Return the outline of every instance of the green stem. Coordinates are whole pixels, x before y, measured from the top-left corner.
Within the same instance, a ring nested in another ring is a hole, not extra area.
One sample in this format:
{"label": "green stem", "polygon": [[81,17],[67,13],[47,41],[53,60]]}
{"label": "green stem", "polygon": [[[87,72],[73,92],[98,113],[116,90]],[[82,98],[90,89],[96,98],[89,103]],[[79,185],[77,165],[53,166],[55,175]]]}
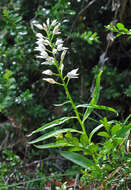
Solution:
{"label": "green stem", "polygon": [[[70,94],[67,86],[68,84],[68,81],[67,83],[67,84],[66,84],[60,69],[61,64],[63,63],[61,62],[60,61],[60,66],[59,65],[55,56],[56,55],[53,55],[55,62],[56,67],[58,71],[60,77],[62,81],[66,94],[71,103],[75,113],[80,124],[82,128],[84,134],[87,136],[86,132],[85,127],[81,119],[78,111],[74,103]],[[47,33],[49,41],[50,41],[50,45],[53,50],[52,40],[53,38],[53,35],[51,39],[50,37],[51,36]]]}
{"label": "green stem", "polygon": [[57,61],[55,57],[56,66],[59,73],[59,75],[62,81],[66,94],[71,103],[75,113],[80,124],[82,128],[83,132],[83,133],[87,135],[86,132],[85,127],[81,119],[78,111],[73,101],[67,86],[67,84],[66,84],[62,75],[59,67]]}

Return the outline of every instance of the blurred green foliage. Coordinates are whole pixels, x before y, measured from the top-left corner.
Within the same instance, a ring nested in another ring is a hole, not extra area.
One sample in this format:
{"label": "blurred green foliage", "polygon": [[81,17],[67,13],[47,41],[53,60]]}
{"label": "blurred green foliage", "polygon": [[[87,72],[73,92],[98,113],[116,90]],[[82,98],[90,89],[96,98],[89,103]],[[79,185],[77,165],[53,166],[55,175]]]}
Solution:
{"label": "blurred green foliage", "polygon": [[[51,107],[50,104],[60,100],[58,99],[64,99],[64,93],[54,90],[54,88],[48,89],[47,85],[42,80],[42,72],[43,68],[38,60],[36,60],[33,50],[34,48],[34,32],[31,24],[33,20],[38,20],[42,22],[48,18],[54,19],[56,18],[61,24],[62,34],[66,44],[70,49],[70,50],[65,61],[67,66],[66,68],[80,67],[82,75],[80,80],[72,84],[70,88],[72,89],[74,98],[76,98],[76,101],[87,102],[90,97],[90,87],[92,83],[94,74],[98,73],[99,67],[98,60],[103,48],[106,48],[106,42],[102,35],[106,36],[106,31],[103,30],[105,25],[109,23],[112,18],[112,14],[109,16],[106,15],[106,11],[111,12],[111,5],[103,1],[95,3],[87,9],[88,11],[84,11],[84,7],[87,5],[85,1],[69,1],[65,0],[53,1],[47,1],[39,0],[39,2],[35,0],[31,2],[15,0],[9,1],[1,1],[1,12],[3,12],[0,19],[1,24],[0,29],[0,36],[1,40],[0,47],[0,60],[3,70],[9,70],[11,73],[11,80],[14,78],[12,93],[10,88],[10,101],[8,98],[8,111],[4,109],[3,112],[7,115],[14,115],[15,118],[29,127],[34,122],[34,127],[37,126],[43,122],[47,116],[56,117],[62,112],[56,113],[54,108]],[[109,56],[110,58],[106,64],[102,86],[103,91],[101,99],[102,102],[110,102],[110,105],[119,102],[120,110],[125,109],[121,106],[126,99],[127,105],[130,97],[130,91],[129,80],[124,80],[126,76],[128,79],[130,75],[129,69],[128,58],[125,57],[127,63],[123,65],[119,57],[120,52],[116,52],[117,56],[114,55],[115,41]],[[122,32],[122,28],[127,31],[124,25],[117,23],[117,29],[113,26],[108,24],[107,29],[112,31],[114,29]],[[123,42],[122,36],[116,43],[122,44]],[[128,115],[130,107],[126,112],[122,117],[126,117]],[[105,16],[105,21],[100,17]],[[80,90],[80,94],[78,95],[78,90]],[[95,12],[91,14],[93,10]],[[95,9],[97,6],[98,10]],[[124,47],[126,52],[126,47]]]}

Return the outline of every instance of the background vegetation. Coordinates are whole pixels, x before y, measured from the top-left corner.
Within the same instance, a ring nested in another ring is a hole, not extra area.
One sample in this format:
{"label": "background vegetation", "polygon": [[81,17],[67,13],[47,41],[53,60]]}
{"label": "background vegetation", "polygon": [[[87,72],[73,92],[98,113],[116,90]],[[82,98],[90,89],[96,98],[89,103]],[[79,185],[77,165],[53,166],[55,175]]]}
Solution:
{"label": "background vegetation", "polygon": [[[1,0],[0,5],[0,102],[0,150],[1,154],[0,159],[0,184],[3,189],[34,189],[41,190],[46,183],[47,176],[51,177],[52,188],[58,183],[57,178],[66,182],[66,175],[69,176],[67,182],[71,179],[76,181],[80,170],[80,168],[66,161],[58,155],[56,149],[43,151],[36,149],[32,146],[27,144],[27,134],[44,124],[54,119],[58,118],[66,113],[71,112],[71,107],[67,106],[56,108],[52,104],[64,102],[65,98],[64,91],[51,85],[46,83],[42,80],[43,76],[42,72],[44,67],[36,57],[34,50],[35,44],[35,32],[32,24],[33,20],[37,20],[41,23],[45,22],[47,18],[56,19],[61,23],[62,36],[65,46],[70,48],[65,58],[66,70],[70,70],[74,68],[79,68],[80,74],[80,78],[71,82],[69,88],[76,103],[86,103],[90,101],[95,82],[95,78],[101,68],[104,68],[104,73],[101,80],[101,94],[99,104],[109,106],[115,108],[119,113],[118,117],[111,113],[104,111],[94,111],[92,115],[94,119],[99,120],[104,116],[108,116],[109,120],[114,119],[124,121],[131,112],[131,107],[130,103],[131,95],[131,86],[130,82],[131,70],[131,41],[125,34],[115,38],[116,32],[112,33],[107,26],[112,22],[114,24],[121,22],[129,29],[131,25],[131,12],[130,10],[131,4],[130,0],[117,1],[113,0],[89,0],[29,0]],[[88,123],[88,134],[95,127],[94,123],[91,119]],[[95,136],[93,142],[100,142],[101,137]],[[78,128],[77,124],[72,122],[73,128]],[[52,179],[55,174],[56,181]]]}

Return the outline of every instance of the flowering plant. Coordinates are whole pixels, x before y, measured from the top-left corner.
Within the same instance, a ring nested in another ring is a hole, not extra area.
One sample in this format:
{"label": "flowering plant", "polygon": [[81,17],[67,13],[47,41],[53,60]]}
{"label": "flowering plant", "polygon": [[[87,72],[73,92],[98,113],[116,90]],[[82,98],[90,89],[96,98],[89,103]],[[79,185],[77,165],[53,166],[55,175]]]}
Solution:
{"label": "flowering plant", "polygon": [[[100,71],[96,78],[96,84],[93,93],[92,98],[89,104],[76,105],[69,91],[68,86],[70,79],[77,78],[79,77],[78,68],[72,70],[65,75],[64,74],[64,59],[66,55],[68,48],[63,46],[63,40],[55,36],[60,35],[60,24],[55,20],[50,23],[50,19],[47,19],[46,23],[40,24],[38,22],[34,22],[34,26],[46,34],[44,35],[41,33],[36,33],[37,40],[36,42],[37,46],[35,50],[40,52],[40,55],[36,56],[42,60],[41,64],[50,67],[50,68],[43,71],[43,74],[47,76],[42,79],[51,84],[63,86],[67,97],[69,100],[56,106],[61,106],[65,104],[71,104],[73,110],[75,115],[68,116],[60,118],[56,120],[46,124],[32,132],[29,136],[39,132],[44,134],[28,143],[31,144],[35,144],[35,148],[36,147],[42,149],[61,147],[68,147],[68,151],[59,151],[61,155],[88,170],[89,174],[88,177],[93,178],[93,177],[98,178],[103,181],[105,180],[105,176],[107,177],[109,172],[111,171],[110,165],[108,159],[112,149],[113,151],[114,148],[121,158],[121,151],[117,151],[117,147],[119,147],[119,150],[123,150],[121,148],[125,141],[123,141],[124,135],[127,138],[130,126],[125,124],[123,124],[127,126],[123,129],[123,125],[115,121],[107,121],[107,117],[101,120],[99,125],[88,135],[86,130],[85,121],[87,120],[94,109],[100,109],[114,112],[114,113],[118,114],[116,110],[110,107],[105,106],[101,105],[97,105],[99,99],[100,89],[100,82],[102,71]],[[78,120],[81,130],[77,130],[72,128],[63,128],[58,129],[57,126],[61,125],[72,119]],[[92,140],[92,138],[97,131],[102,128],[106,130],[98,133],[98,135],[107,139],[103,145],[95,144]],[[55,136],[55,142],[46,144],[38,145],[36,143],[46,140]],[[90,157],[89,159],[81,154],[75,153],[75,151],[81,151],[85,155],[89,155]],[[84,113],[81,113],[79,109],[81,107],[85,109]],[[51,70],[49,69],[54,67],[57,71],[55,73]],[[60,81],[59,82],[53,77],[59,77]],[[73,134],[77,132],[77,136]],[[107,165],[101,163],[106,163],[107,161]],[[113,167],[117,167],[116,165]],[[120,135],[123,134],[123,136]]]}

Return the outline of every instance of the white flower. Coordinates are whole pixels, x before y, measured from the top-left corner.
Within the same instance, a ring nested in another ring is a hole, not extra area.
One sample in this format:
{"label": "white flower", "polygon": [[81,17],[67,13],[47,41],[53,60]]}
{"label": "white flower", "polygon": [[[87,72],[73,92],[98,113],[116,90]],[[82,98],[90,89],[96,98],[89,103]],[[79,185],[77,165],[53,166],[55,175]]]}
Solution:
{"label": "white flower", "polygon": [[78,69],[79,68],[75,69],[67,73],[67,77],[71,79],[72,78],[78,78],[79,73],[78,75],[77,73]]}
{"label": "white flower", "polygon": [[46,50],[44,49],[46,49],[44,45],[40,44],[39,46],[34,49],[34,50],[42,52]]}
{"label": "white flower", "polygon": [[52,57],[48,57],[47,61],[51,64],[49,65],[53,65],[54,63],[54,58]]}
{"label": "white flower", "polygon": [[44,42],[44,45],[50,45],[50,44],[49,40],[45,39],[47,40],[44,40],[43,44]]}
{"label": "white flower", "polygon": [[53,72],[49,69],[44,71],[41,73],[43,74],[52,76],[50,75],[53,75]]}
{"label": "white flower", "polygon": [[43,56],[39,55],[37,56],[35,57],[37,58],[44,59]]}
{"label": "white flower", "polygon": [[42,51],[40,54],[42,56],[44,57],[42,58],[48,58],[48,53],[46,51]]}
{"label": "white flower", "polygon": [[45,51],[41,51],[41,50],[38,46],[37,50],[40,51],[40,55],[36,56],[38,58],[47,59],[48,57],[48,53]]}
{"label": "white flower", "polygon": [[59,44],[57,47],[58,52],[59,51],[62,51],[63,49],[63,44]]}
{"label": "white flower", "polygon": [[56,42],[57,47],[58,45],[63,44],[63,40],[61,39],[57,39]]}
{"label": "white flower", "polygon": [[51,26],[54,26],[58,23],[57,20],[53,20],[51,24]]}
{"label": "white flower", "polygon": [[48,27],[50,24],[50,19],[48,18],[46,22]]}
{"label": "white flower", "polygon": [[43,46],[44,40],[45,39],[40,38],[42,39],[38,39],[35,43],[39,45],[40,44],[42,44]]}
{"label": "white flower", "polygon": [[43,65],[53,65],[54,63],[54,58],[52,57],[47,57],[45,62],[40,63]]}
{"label": "white flower", "polygon": [[47,61],[40,63],[43,65],[53,65],[51,64]]}
{"label": "white flower", "polygon": [[46,24],[44,22],[43,24],[43,28],[47,33],[48,29],[48,28]]}
{"label": "white flower", "polygon": [[61,61],[63,62],[65,56],[67,52],[67,50],[64,50],[61,55]]}
{"label": "white flower", "polygon": [[37,33],[36,36],[37,37],[41,39],[42,37],[42,40],[44,36],[40,33]]}
{"label": "white flower", "polygon": [[58,53],[57,52],[57,49],[53,49],[52,52],[54,54]]}
{"label": "white flower", "polygon": [[54,79],[50,78],[44,78],[42,79],[52,84],[56,84],[56,81]]}
{"label": "white flower", "polygon": [[60,34],[59,29],[60,24],[57,24],[53,30],[53,32],[54,36],[56,34]]}
{"label": "white flower", "polygon": [[34,27],[35,25],[38,29],[43,30],[43,26],[40,24],[36,22],[35,24],[34,22]]}

